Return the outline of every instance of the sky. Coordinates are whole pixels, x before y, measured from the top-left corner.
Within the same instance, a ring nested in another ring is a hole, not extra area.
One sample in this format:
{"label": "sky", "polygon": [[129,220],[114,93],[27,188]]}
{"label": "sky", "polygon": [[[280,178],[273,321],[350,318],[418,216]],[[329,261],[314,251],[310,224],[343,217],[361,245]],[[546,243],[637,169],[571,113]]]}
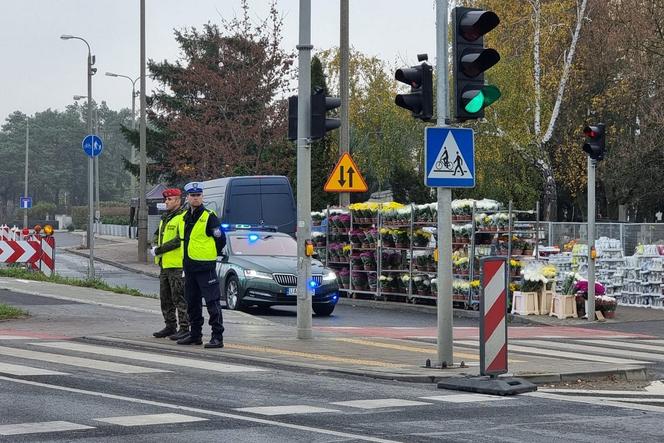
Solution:
{"label": "sky", "polygon": [[[127,79],[104,76],[105,72],[113,72],[135,78],[140,75],[140,0],[1,0],[0,8],[0,123],[16,109],[29,115],[48,109],[62,110],[73,102],[73,95],[87,95],[86,59],[88,50],[81,40],[61,40],[59,35],[68,34],[82,37],[88,41],[96,58],[97,73],[93,78],[93,97],[97,102],[105,101],[111,109],[131,108],[131,82]],[[351,46],[364,54],[377,57],[390,63],[417,64],[417,53],[428,53],[431,62],[435,62],[435,0],[349,0],[349,37]],[[219,23],[221,18],[230,18],[241,15],[240,0],[146,0],[146,53],[148,59],[175,61],[179,56],[179,49],[174,39],[173,30],[192,26],[200,28],[206,22]],[[339,0],[312,0],[311,39],[315,51],[339,45]],[[277,0],[277,7],[284,20],[282,48],[294,52],[299,38],[299,0]],[[249,0],[250,15],[257,22],[268,15],[270,0]],[[154,86],[148,76],[146,89],[149,95]]]}

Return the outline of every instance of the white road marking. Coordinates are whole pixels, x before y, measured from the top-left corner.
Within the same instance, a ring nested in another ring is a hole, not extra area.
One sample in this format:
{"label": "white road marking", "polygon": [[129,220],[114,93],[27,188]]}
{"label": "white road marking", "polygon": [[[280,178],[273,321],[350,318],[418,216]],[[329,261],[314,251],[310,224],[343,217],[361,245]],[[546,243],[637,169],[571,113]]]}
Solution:
{"label": "white road marking", "polygon": [[0,425],[0,435],[16,435],[40,433],[57,432],[80,430],[89,429],[94,429],[94,427],[87,426],[64,421],[54,421],[50,422],[26,423],[17,424]]}
{"label": "white road marking", "polygon": [[246,412],[255,414],[271,416],[295,414],[323,413],[334,412],[340,412],[339,410],[303,405],[290,405],[288,406],[278,406],[256,407],[237,408],[234,410],[241,412]]}
{"label": "white road marking", "polygon": [[[589,354],[597,353],[603,356],[612,356],[643,359],[647,361],[664,361],[664,355],[619,349],[585,345],[580,344],[576,344],[572,342],[551,342],[536,340],[531,340],[518,343],[523,344],[545,347],[549,347],[563,350],[585,352]],[[595,358],[594,354],[591,358]]]}
{"label": "white road marking", "polygon": [[480,394],[457,394],[453,395],[436,396],[424,397],[418,397],[425,400],[440,401],[454,403],[463,403],[480,402],[487,401],[504,400],[511,399],[510,397],[490,395]]}
{"label": "white road marking", "polygon": [[0,362],[0,373],[23,376],[40,375],[70,375],[62,372],[53,371],[37,368]]}
{"label": "white road marking", "polygon": [[137,426],[161,424],[166,424],[185,423],[201,421],[206,421],[209,419],[173,413],[164,413],[162,414],[136,415],[130,416],[123,416],[103,418],[98,418],[93,420],[128,427],[133,426]]}
{"label": "white road marking", "polygon": [[33,340],[36,338],[34,337],[21,336],[13,335],[1,335],[0,333],[0,340]]}
{"label": "white road marking", "polygon": [[630,342],[626,342],[614,340],[606,340],[598,339],[596,340],[578,340],[581,342],[592,344],[596,344],[613,347],[623,347],[631,349],[645,350],[657,352],[664,353],[664,345],[650,344],[651,340],[637,340]]}
{"label": "white road marking", "polygon": [[100,370],[112,372],[130,374],[164,372],[172,372],[170,371],[109,362],[75,357],[57,354],[47,353],[0,346],[0,355],[5,355],[18,358],[37,360],[60,364]]}
{"label": "white road marking", "polygon": [[426,405],[430,405],[431,403],[409,400],[390,398],[385,399],[363,400],[332,402],[331,404],[358,408],[363,409],[372,409],[396,407]]}
{"label": "white road marking", "polygon": [[662,392],[640,391],[616,390],[600,390],[578,389],[567,389],[545,388],[538,387],[538,391],[555,394],[558,393],[568,394],[568,393],[572,394],[576,393],[581,394],[594,394],[607,396],[608,395],[617,395],[622,396],[631,395],[661,397],[664,395]]}
{"label": "white road marking", "polygon": [[[572,352],[559,351],[551,349],[519,345],[508,343],[508,352],[514,352],[537,355],[553,358],[560,357],[578,360],[589,361],[593,361],[618,364],[647,364],[652,362],[625,359],[594,355],[583,355],[578,353]],[[476,342],[463,341],[458,344],[469,346],[478,346]],[[550,342],[542,342],[547,344]]]}
{"label": "white road marking", "polygon": [[624,403],[617,401],[613,398],[607,398],[583,396],[559,395],[546,392],[529,392],[531,393],[520,394],[522,395],[552,400],[566,401],[580,403],[604,406],[610,406],[625,409],[629,409],[646,411],[664,413],[664,407],[661,406],[645,405],[633,403]]}
{"label": "white road marking", "polygon": [[154,354],[108,347],[89,345],[78,343],[64,342],[42,342],[30,343],[33,345],[65,350],[103,355],[164,364],[171,366],[176,366],[207,370],[219,372],[263,372],[265,369],[254,367],[223,363],[164,355]]}
{"label": "white road marking", "polygon": [[373,442],[378,443],[400,443],[397,441],[374,437],[365,435],[342,432],[287,423],[272,420],[221,412],[166,403],[122,396],[100,392],[72,388],[27,380],[16,379],[8,377],[0,376],[0,380],[21,384],[40,387],[103,398],[125,401],[132,403],[148,405],[200,414],[226,418],[236,420],[284,428],[293,429],[301,431],[333,436],[347,439]]}

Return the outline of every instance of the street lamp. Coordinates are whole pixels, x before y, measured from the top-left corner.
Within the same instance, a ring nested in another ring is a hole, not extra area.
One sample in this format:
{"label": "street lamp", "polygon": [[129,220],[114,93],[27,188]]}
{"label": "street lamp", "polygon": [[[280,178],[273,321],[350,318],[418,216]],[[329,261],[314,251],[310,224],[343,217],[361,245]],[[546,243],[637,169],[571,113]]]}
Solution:
{"label": "street lamp", "polygon": [[[111,77],[119,77],[128,79],[132,84],[132,106],[131,110],[132,114],[132,130],[135,130],[136,128],[135,100],[138,94],[135,87],[137,82],[140,78],[140,76],[134,79],[128,76],[120,74],[110,72],[106,72],[105,75]],[[136,188],[137,184],[135,175],[131,173],[131,184],[132,192],[136,192]],[[131,161],[132,165],[136,163],[135,153],[135,149],[133,145],[131,148]]]}
{"label": "street lamp", "polygon": [[[88,196],[89,210],[87,240],[89,251],[89,256],[88,279],[93,280],[95,275],[94,266],[94,257],[93,212],[94,208],[93,193],[94,165],[93,158],[90,157],[88,163]],[[92,134],[92,77],[96,72],[96,68],[92,68],[95,62],[95,58],[91,53],[91,49],[89,43],[84,39],[80,37],[66,34],[64,34],[59,37],[64,40],[74,39],[83,41],[86,45],[88,49],[87,68],[87,87],[88,91],[87,98],[87,118],[88,134]]]}

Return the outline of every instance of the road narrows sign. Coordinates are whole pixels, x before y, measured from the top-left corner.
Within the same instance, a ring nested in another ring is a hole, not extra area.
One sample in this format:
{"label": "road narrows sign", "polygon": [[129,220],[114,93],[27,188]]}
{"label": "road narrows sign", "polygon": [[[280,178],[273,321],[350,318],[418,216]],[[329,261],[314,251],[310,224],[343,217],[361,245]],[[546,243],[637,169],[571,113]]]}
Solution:
{"label": "road narrows sign", "polygon": [[366,192],[368,188],[366,183],[357,166],[348,153],[344,153],[336,165],[328,179],[324,187],[324,191],[329,192]]}

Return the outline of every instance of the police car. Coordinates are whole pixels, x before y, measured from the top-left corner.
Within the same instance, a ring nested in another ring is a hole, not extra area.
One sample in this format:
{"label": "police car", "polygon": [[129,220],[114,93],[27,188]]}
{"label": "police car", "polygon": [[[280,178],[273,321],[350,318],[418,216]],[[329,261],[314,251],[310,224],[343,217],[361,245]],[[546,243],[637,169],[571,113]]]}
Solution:
{"label": "police car", "polygon": [[[256,231],[241,225],[230,227],[224,226],[227,242],[222,260],[217,266],[217,272],[221,286],[222,298],[226,303],[228,309],[239,310],[251,306],[297,305],[297,243],[289,234],[278,232]],[[316,315],[327,316],[333,312],[339,296],[339,288],[336,274],[317,260],[312,260],[312,279],[308,284],[314,291],[312,308]]]}

